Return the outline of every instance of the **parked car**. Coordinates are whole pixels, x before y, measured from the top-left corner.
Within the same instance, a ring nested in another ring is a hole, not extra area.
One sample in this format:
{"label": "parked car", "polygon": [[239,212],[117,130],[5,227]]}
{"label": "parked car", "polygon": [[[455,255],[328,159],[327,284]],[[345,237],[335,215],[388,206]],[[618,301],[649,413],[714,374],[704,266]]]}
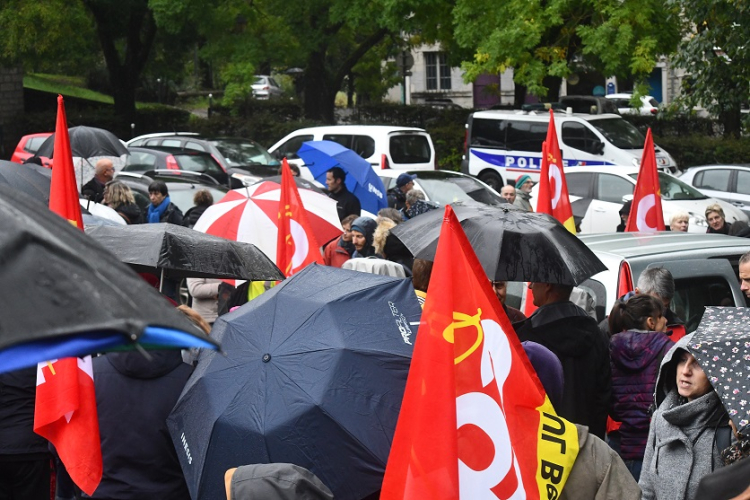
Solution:
{"label": "parked car", "polygon": [[637,114],[647,116],[657,115],[659,108],[659,104],[653,96],[640,96],[640,106],[634,107],[631,102],[632,94],[626,93],[606,94],[606,98],[614,102],[620,114]]}
{"label": "parked car", "polygon": [[[498,192],[483,182],[471,176],[457,172],[440,170],[433,171],[407,171],[406,173],[418,176],[414,181],[414,188],[424,192],[427,201],[434,202],[442,206],[451,203],[471,200],[490,205],[497,205],[505,202]],[[405,172],[394,170],[380,170],[378,174],[387,190],[395,186],[397,177]]]}
{"label": "parked car", "polygon": [[325,140],[336,142],[354,151],[368,161],[376,171],[381,169],[408,170],[435,170],[437,166],[434,146],[430,135],[422,128],[370,125],[341,125],[339,126],[325,126],[300,129],[286,136],[269,148],[270,153],[278,159],[285,157],[300,168],[302,177],[312,180],[312,176],[297,153],[303,142]]}
{"label": "parked car", "polygon": [[691,167],[680,176],[680,180],[698,189],[703,193],[731,204],[750,216],[750,164],[739,164],[735,165],[710,165]]}
{"label": "parked car", "polygon": [[[675,281],[675,292],[670,307],[685,322],[688,334],[697,328],[706,306],[725,306],[746,307],[746,300],[738,283],[738,262],[740,257],[750,250],[750,239],[714,234],[696,234],[673,232],[664,232],[656,234],[624,233],[593,235],[581,235],[581,239],[608,268],[579,285],[594,298],[597,318],[600,322],[611,310],[617,298],[618,278],[621,267],[632,276],[633,283],[637,283],[640,274],[649,267],[665,267],[671,272]],[[525,288],[522,283],[509,283],[507,304],[518,308]]]}
{"label": "parked car", "polygon": [[213,179],[219,184],[233,188],[238,188],[244,185],[241,180],[229,176],[216,159],[208,153],[183,149],[153,146],[148,148],[136,147],[128,147],[130,153],[126,158],[126,162],[121,171],[141,173],[157,170],[185,171],[202,174]]}
{"label": "parked car", "polygon": [[247,185],[254,183],[263,178],[278,174],[280,162],[275,158],[262,146],[254,141],[248,139],[232,137],[207,137],[191,132],[179,132],[175,133],[159,133],[143,135],[130,140],[126,145],[145,147],[167,147],[188,150],[201,151],[211,154],[222,166],[224,170]]}
{"label": "parked car", "polygon": [[256,75],[254,82],[251,86],[252,94],[255,99],[264,100],[272,99],[280,97],[283,95],[283,91],[279,84],[269,75]]}
{"label": "parked car", "polygon": [[[620,222],[619,211],[626,200],[631,199],[635,188],[638,171],[638,167],[608,166],[593,167],[568,167],[564,169],[569,193],[571,200],[584,199],[592,200],[581,223],[581,232],[586,234],[615,232]],[[709,197],[677,178],[663,172],[659,173],[664,219],[667,227],[672,215],[677,212],[686,212],[690,215],[689,224],[689,232],[706,232],[708,227],[705,217],[705,207],[718,202],[724,210],[727,222],[733,222],[737,220],[748,221],[748,216],[728,203]],[[532,191],[532,206],[536,207],[538,192],[538,183]]]}
{"label": "parked car", "polygon": [[595,96],[568,95],[568,96],[560,96],[559,103],[564,110],[570,107],[573,113],[594,114],[619,114],[617,107],[614,103],[603,97]]}
{"label": "parked car", "polygon": [[52,133],[50,132],[46,132],[44,133],[39,133],[26,135],[21,138],[12,155],[10,161],[18,163],[22,163],[29,158],[35,155],[41,145]]}

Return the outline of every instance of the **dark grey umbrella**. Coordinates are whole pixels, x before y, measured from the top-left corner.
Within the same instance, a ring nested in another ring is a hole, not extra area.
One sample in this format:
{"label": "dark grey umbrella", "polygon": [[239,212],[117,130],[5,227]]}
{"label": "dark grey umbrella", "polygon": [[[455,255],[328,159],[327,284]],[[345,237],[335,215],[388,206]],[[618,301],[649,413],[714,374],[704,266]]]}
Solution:
{"label": "dark grey umbrella", "polygon": [[747,436],[750,431],[750,308],[718,307],[706,307],[703,317],[689,344],[688,348],[698,361],[721,400],[729,415],[740,433]]}
{"label": "dark grey umbrella", "polygon": [[35,164],[21,164],[0,160],[0,183],[4,184],[11,188],[17,192],[22,192],[39,201],[47,205],[49,202],[49,196],[51,177],[51,170]]}
{"label": "dark grey umbrella", "polygon": [[[118,157],[129,153],[127,149],[114,134],[104,129],[84,126],[78,126],[69,128],[70,143],[73,157],[89,158],[100,156],[113,156]],[[36,155],[53,158],[55,134],[51,134],[40,147]]]}
{"label": "dark grey umbrella", "polygon": [[[453,208],[476,254],[489,278],[498,281],[525,281],[577,285],[597,273],[607,269],[589,248],[550,215],[524,211],[508,205],[490,206],[478,204],[455,204]],[[443,210],[433,210],[402,223],[392,229],[391,233],[401,240],[417,259],[433,260],[444,214]]]}
{"label": "dark grey umbrella", "polygon": [[256,281],[275,280],[283,280],[284,276],[272,261],[260,250],[252,244],[234,241],[168,223],[158,223],[121,226],[97,225],[86,227],[86,234],[95,239],[123,262],[129,265],[139,272],[149,272],[159,274],[163,277],[178,278],[182,277],[244,279]]}

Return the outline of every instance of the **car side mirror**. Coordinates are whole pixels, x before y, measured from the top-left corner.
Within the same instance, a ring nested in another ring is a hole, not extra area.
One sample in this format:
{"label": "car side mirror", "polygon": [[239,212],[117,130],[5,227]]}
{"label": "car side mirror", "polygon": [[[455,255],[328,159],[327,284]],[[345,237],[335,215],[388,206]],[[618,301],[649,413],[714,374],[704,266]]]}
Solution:
{"label": "car side mirror", "polygon": [[590,150],[592,154],[601,155],[603,155],[604,149],[604,143],[598,140],[594,141],[592,141],[590,145]]}

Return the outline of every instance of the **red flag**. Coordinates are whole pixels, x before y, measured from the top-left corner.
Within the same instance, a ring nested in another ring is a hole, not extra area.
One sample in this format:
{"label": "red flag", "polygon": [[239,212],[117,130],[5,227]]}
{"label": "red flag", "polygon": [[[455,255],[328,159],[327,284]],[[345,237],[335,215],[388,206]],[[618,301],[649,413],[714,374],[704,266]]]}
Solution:
{"label": "red flag", "polygon": [[49,440],[55,447],[72,480],[88,495],[93,495],[101,479],[103,470],[91,356],[84,358],[67,358],[38,364],[34,431]]}
{"label": "red flag", "polygon": [[661,202],[661,193],[651,129],[649,128],[647,134],[630,213],[625,232],[653,232],[665,230],[664,217]]}
{"label": "red flag", "polygon": [[578,440],[575,426],[556,416],[552,407],[451,207],[447,206],[434,264],[431,287],[441,292],[428,296],[414,350],[403,401],[385,474],[380,498],[419,500],[509,498],[556,498],[567,478],[578,451]]}
{"label": "red flag", "polygon": [[563,160],[556,133],[553,110],[550,108],[550,120],[546,140],[543,144],[537,207],[537,212],[549,214],[565,226],[571,233],[576,234],[575,224],[566,181],[563,169]]}
{"label": "red flag", "polygon": [[635,289],[632,277],[632,272],[629,263],[626,261],[622,261],[619,268],[617,286],[616,298],[618,299]]}
{"label": "red flag", "polygon": [[316,262],[322,265],[323,261],[318,244],[310,227],[303,204],[286,159],[285,157],[282,162],[282,173],[281,192],[279,204],[276,265],[289,277],[311,263]]}
{"label": "red flag", "polygon": [[50,189],[49,209],[64,218],[83,231],[84,229],[73,163],[63,97],[58,94],[58,110],[55,133],[52,174]]}

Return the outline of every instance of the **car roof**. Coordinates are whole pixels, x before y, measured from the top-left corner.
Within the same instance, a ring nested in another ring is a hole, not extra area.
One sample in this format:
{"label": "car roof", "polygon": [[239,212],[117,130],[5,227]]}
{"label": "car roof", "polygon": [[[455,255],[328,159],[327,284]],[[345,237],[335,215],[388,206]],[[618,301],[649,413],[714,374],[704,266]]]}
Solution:
{"label": "car roof", "polygon": [[689,167],[686,171],[696,170],[703,169],[716,169],[731,168],[750,169],[750,164],[712,164],[710,165],[705,165],[693,166]]}
{"label": "car roof", "polygon": [[184,148],[155,145],[151,145],[147,146],[132,146],[128,147],[128,150],[169,154],[203,156],[211,157],[213,160],[213,156],[208,152]]}
{"label": "car roof", "polygon": [[750,245],[750,239],[716,234],[673,232],[668,231],[655,233],[609,233],[585,235],[578,236],[592,251],[598,254],[608,254],[622,258],[629,259],[663,254],[692,252],[696,252],[723,249],[735,249],[740,253],[744,253]]}
{"label": "car roof", "polygon": [[383,177],[396,178],[402,174],[405,173],[419,177],[427,178],[429,177],[433,178],[440,177],[469,177],[476,179],[474,176],[469,175],[459,172],[443,170],[408,170],[386,169],[377,170],[377,175]]}
{"label": "car roof", "polygon": [[335,133],[351,133],[353,134],[357,132],[361,133],[364,129],[376,132],[390,133],[399,132],[426,132],[425,129],[413,127],[405,127],[376,125],[336,125],[332,126],[326,126],[310,127],[296,130],[294,133],[307,132],[312,133],[316,131],[326,133],[326,132]]}
{"label": "car roof", "polygon": [[[549,122],[549,112],[546,110],[534,111],[510,110],[488,110],[475,112],[471,115],[475,118],[495,119],[510,118],[521,118],[525,121],[540,121]],[[616,118],[623,119],[620,115],[611,113],[593,115],[586,113],[561,113],[559,112],[554,115],[557,119],[573,117],[580,118],[589,121]]]}
{"label": "car roof", "polygon": [[578,166],[564,167],[564,171],[566,174],[578,172],[611,173],[623,176],[629,176],[633,174],[637,174],[639,171],[639,167],[632,166],[610,165],[604,166]]}

